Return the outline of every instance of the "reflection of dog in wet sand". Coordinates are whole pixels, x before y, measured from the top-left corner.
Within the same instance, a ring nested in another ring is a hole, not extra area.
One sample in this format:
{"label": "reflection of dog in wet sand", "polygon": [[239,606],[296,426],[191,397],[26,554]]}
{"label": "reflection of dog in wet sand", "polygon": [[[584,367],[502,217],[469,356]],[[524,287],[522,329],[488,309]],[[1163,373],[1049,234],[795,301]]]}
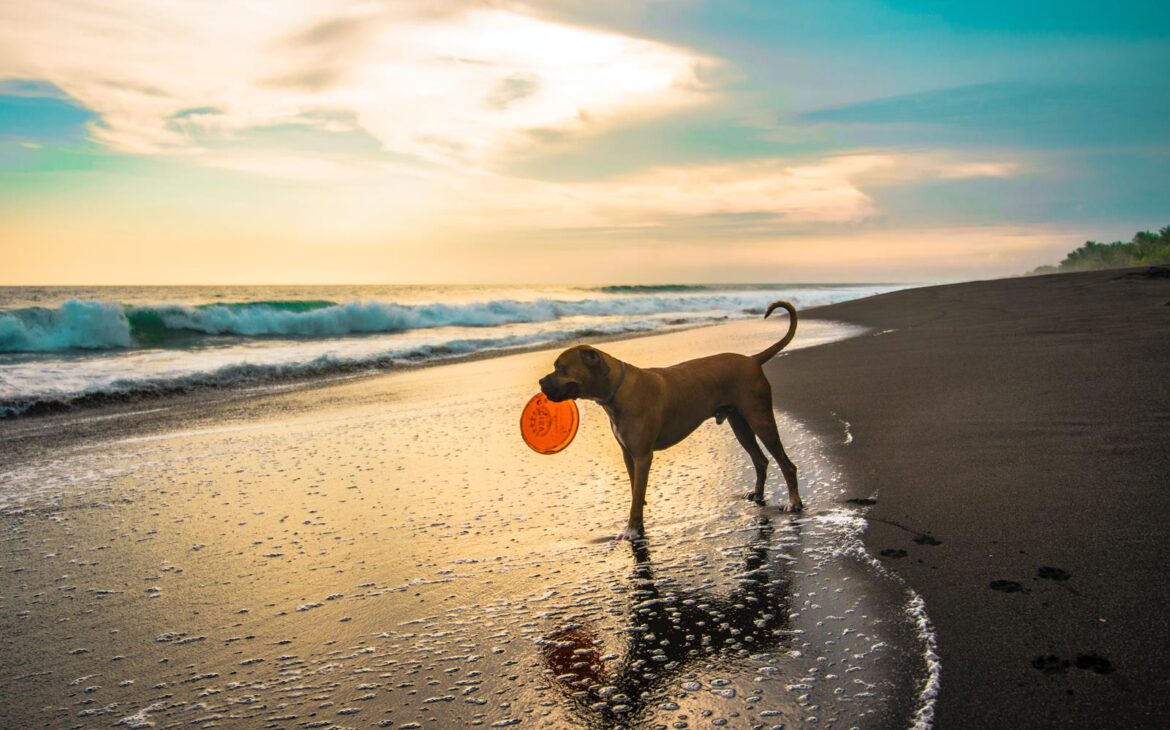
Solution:
{"label": "reflection of dog in wet sand", "polygon": [[622,450],[631,485],[632,500],[627,528],[617,537],[631,540],[643,533],[643,505],[653,453],[678,443],[708,418],[729,421],[736,436],[756,467],[755,490],[747,496],[762,504],[768,462],[756,440],[757,436],[778,463],[787,483],[789,502],[786,511],[801,511],[802,504],[797,485],[797,471],[781,445],[772,407],[772,392],[761,366],[787,345],[794,336],[797,325],[796,309],[790,304],[779,300],[767,307],[765,318],[778,307],[788,311],[790,322],[785,338],[754,356],[726,353],[695,359],[664,368],[637,368],[590,346],[574,346],[557,356],[554,372],[539,380],[542,392],[553,402],[579,398],[591,399],[603,406],[610,418],[612,430]]}
{"label": "reflection of dog in wet sand", "polygon": [[675,678],[709,664],[713,655],[740,652],[766,652],[788,640],[790,616],[790,575],[783,561],[773,559],[770,554],[774,529],[767,517],[761,517],[749,543],[728,553],[736,557],[729,564],[739,585],[724,596],[699,587],[679,588],[678,574],[656,577],[646,539],[632,543],[636,566],[631,578],[629,625],[623,629],[625,649],[621,656],[603,656],[605,642],[589,624],[575,621],[538,641],[552,683],[576,702],[577,712],[587,720],[592,716],[603,722],[589,724],[608,727],[620,723],[628,727],[639,726],[652,697],[659,697]]}

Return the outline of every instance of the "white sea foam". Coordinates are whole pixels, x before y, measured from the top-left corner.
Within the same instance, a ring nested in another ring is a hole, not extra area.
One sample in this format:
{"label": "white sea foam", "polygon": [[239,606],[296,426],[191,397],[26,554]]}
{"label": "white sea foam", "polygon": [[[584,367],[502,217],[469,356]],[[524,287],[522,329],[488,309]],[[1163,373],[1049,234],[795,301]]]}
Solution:
{"label": "white sea foam", "polygon": [[912,726],[913,730],[930,730],[933,726],[937,700],[941,685],[941,662],[938,652],[937,636],[926,609],[925,600],[899,576],[868,552],[862,539],[868,524],[859,511],[841,509],[819,514],[815,518],[819,523],[833,526],[841,530],[839,548],[841,554],[850,556],[879,574],[901,586],[907,595],[907,601],[903,609],[906,617],[914,627],[922,658],[925,674],[920,683]]}
{"label": "white sea foam", "polygon": [[906,606],[906,611],[916,627],[918,637],[922,647],[924,663],[927,671],[927,676],[920,689],[913,726],[914,730],[928,730],[933,727],[936,703],[941,685],[941,661],[938,655],[937,636],[925,609],[925,603],[919,594],[908,588],[911,597]]}

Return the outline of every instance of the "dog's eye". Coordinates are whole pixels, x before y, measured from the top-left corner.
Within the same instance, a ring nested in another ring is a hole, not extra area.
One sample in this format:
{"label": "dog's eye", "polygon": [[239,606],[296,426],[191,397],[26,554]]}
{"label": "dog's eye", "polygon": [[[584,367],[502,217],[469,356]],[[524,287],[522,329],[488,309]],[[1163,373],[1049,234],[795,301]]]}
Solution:
{"label": "dog's eye", "polygon": [[563,374],[565,369],[562,363],[554,363],[554,371],[558,374]]}

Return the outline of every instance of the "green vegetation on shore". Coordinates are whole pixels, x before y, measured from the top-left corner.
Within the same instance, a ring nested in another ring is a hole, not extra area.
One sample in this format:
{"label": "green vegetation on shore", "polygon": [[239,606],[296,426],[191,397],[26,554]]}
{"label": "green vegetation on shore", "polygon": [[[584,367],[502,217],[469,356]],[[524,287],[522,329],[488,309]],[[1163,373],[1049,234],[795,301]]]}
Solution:
{"label": "green vegetation on shore", "polygon": [[1036,274],[1120,268],[1136,266],[1170,264],[1170,226],[1164,226],[1156,234],[1146,230],[1136,233],[1130,242],[1117,241],[1107,244],[1094,241],[1089,241],[1071,252],[1057,266],[1042,266],[1031,272]]}

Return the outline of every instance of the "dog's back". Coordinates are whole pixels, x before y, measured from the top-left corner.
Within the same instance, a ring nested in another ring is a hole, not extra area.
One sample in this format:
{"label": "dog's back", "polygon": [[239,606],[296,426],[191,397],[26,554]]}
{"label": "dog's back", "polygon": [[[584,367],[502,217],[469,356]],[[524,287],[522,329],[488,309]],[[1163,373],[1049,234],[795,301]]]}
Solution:
{"label": "dog's back", "polygon": [[686,437],[704,421],[727,411],[747,411],[760,406],[766,401],[767,409],[771,408],[771,390],[760,366],[753,357],[732,353],[720,353],[660,368],[649,368],[644,371],[653,378],[661,379],[661,403],[662,425],[655,449],[667,448]]}

